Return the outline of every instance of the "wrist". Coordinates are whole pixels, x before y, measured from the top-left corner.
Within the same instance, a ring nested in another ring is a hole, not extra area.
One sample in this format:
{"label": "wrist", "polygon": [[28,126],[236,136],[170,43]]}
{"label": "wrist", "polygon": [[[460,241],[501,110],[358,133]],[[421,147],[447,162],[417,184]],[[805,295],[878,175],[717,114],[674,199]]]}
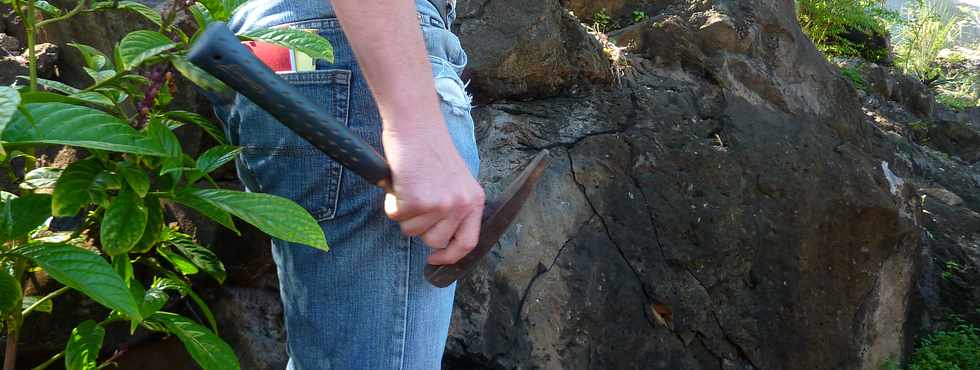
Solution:
{"label": "wrist", "polygon": [[451,142],[451,139],[444,121],[441,117],[439,119],[433,120],[424,120],[414,121],[400,120],[396,122],[387,122],[383,125],[382,134],[382,139],[387,140],[394,139],[400,141],[426,142],[430,143]]}

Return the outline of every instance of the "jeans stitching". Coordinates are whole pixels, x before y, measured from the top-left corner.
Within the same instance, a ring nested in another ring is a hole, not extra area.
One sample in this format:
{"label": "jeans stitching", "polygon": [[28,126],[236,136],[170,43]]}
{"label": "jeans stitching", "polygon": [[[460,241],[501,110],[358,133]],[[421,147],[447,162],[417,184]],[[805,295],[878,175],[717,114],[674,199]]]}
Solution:
{"label": "jeans stitching", "polygon": [[350,84],[352,71],[348,69],[323,69],[319,70],[294,72],[278,73],[279,76],[294,85],[323,84],[321,83],[346,84]]}
{"label": "jeans stitching", "polygon": [[[327,95],[329,102],[335,111],[331,112],[335,118],[342,112],[343,124],[349,127],[350,114],[348,110],[352,86],[352,71],[343,69],[327,69],[283,74],[279,75],[294,86],[328,84],[333,84],[329,89],[334,95]],[[332,199],[329,193],[320,201],[314,201],[308,210],[317,222],[333,220],[336,216],[339,204],[343,176],[345,171],[341,165],[334,160],[329,171],[329,178],[328,189],[333,189]],[[323,154],[318,150],[303,146],[263,146],[246,143],[243,147],[243,154],[250,154],[267,157],[285,156],[300,157],[316,157]],[[249,162],[243,158],[244,167],[257,181],[258,191],[264,192],[262,184]],[[241,125],[238,126],[239,137],[241,137]],[[329,88],[324,86],[316,88]]]}
{"label": "jeans stitching", "polygon": [[412,255],[411,250],[412,238],[407,239],[408,248],[404,250],[405,256],[405,266],[404,282],[403,286],[404,292],[402,326],[402,335],[400,348],[398,370],[404,370],[405,356],[407,341],[407,329],[409,305],[409,297],[411,289],[409,288],[411,269],[411,259]]}

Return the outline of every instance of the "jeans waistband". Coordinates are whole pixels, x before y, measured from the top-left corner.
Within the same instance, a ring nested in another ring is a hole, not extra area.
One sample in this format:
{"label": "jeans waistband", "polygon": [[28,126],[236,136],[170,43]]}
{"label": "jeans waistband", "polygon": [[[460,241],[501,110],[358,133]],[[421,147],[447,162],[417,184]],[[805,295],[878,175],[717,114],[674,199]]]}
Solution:
{"label": "jeans waistband", "polygon": [[[295,23],[308,20],[334,18],[336,14],[329,0],[254,0],[246,2],[237,10],[228,23],[230,28],[235,32]],[[451,0],[414,0],[418,12],[429,16],[432,20],[425,19],[425,24],[435,25],[449,29],[455,14]],[[424,16],[419,19],[423,21]]]}

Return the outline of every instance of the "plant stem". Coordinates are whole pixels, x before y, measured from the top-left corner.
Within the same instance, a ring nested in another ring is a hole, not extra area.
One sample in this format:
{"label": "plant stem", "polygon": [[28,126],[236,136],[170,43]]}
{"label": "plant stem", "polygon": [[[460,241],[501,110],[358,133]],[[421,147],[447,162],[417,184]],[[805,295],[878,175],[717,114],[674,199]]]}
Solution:
{"label": "plant stem", "polygon": [[70,290],[71,289],[67,286],[61,288],[50,293],[37,301],[30,306],[23,310],[21,314],[22,316],[26,316],[33,311],[39,306],[46,301],[50,300]]}
{"label": "plant stem", "polygon": [[[7,334],[4,359],[3,370],[15,370],[16,365],[17,345],[20,327],[22,323],[22,316],[19,311],[16,311],[6,320]],[[14,263],[13,276],[19,281],[26,267],[26,261],[19,259]],[[17,304],[20,305],[22,301],[22,297]]]}
{"label": "plant stem", "polygon": [[27,0],[27,13],[24,21],[26,30],[28,59],[29,63],[30,91],[34,92],[37,91],[37,59],[35,47],[36,41],[36,24],[34,0]]}
{"label": "plant stem", "polygon": [[64,351],[62,351],[57,354],[53,356],[49,359],[43,363],[33,368],[32,370],[41,370],[45,369],[60,359],[64,357]]}
{"label": "plant stem", "polygon": [[14,370],[16,361],[18,333],[19,329],[15,319],[8,319],[6,322],[8,332],[7,335],[7,340],[5,348],[5,353],[3,370]]}
{"label": "plant stem", "polygon": [[88,0],[79,0],[78,4],[72,10],[65,14],[61,16],[44,20],[36,24],[36,28],[40,29],[41,27],[57,22],[61,21],[66,20],[80,13],[85,6]]}

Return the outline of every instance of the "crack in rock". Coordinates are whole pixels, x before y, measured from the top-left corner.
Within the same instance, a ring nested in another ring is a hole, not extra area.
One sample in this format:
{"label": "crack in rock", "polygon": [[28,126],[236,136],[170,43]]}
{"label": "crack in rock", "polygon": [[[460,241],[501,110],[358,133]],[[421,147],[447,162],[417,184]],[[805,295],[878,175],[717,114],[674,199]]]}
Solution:
{"label": "crack in rock", "polygon": [[[535,283],[538,279],[552,270],[568,245],[575,239],[575,235],[572,235],[564,242],[556,254],[549,266],[545,266],[539,262],[538,265],[538,272],[529,281],[523,293],[515,314],[514,322],[515,324],[519,321],[527,299]],[[581,224],[583,226],[591,223],[596,216],[594,213],[590,218]]]}

